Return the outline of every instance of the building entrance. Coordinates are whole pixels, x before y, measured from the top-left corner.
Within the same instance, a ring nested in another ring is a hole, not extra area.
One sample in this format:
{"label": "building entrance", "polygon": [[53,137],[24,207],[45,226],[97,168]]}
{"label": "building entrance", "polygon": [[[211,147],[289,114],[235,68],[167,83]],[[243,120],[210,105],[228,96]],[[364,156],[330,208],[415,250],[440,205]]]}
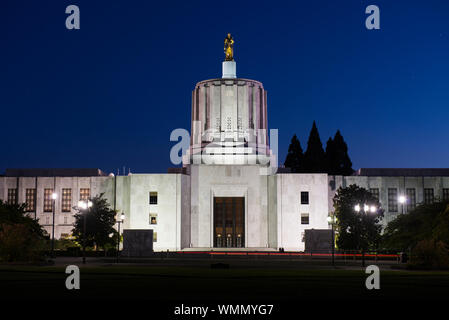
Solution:
{"label": "building entrance", "polygon": [[214,197],[214,247],[221,248],[239,248],[244,247],[245,243],[244,224],[245,226],[244,215],[244,204],[245,202],[244,197]]}

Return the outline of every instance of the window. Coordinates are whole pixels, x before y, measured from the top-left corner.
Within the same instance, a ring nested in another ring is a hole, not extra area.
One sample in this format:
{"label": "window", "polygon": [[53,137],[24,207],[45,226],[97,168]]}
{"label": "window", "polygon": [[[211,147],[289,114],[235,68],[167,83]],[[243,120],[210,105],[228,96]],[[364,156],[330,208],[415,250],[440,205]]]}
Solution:
{"label": "window", "polygon": [[153,230],[153,242],[157,242],[157,232],[154,232]]}
{"label": "window", "polygon": [[375,197],[379,202],[379,188],[370,188],[370,192],[374,198]]}
{"label": "window", "polygon": [[153,205],[157,205],[158,201],[158,196],[157,192],[150,192],[149,197],[149,204]]}
{"label": "window", "polygon": [[52,212],[53,210],[53,198],[52,200],[53,189],[44,189],[44,212]]}
{"label": "window", "polygon": [[80,195],[79,200],[88,200],[90,197],[90,189],[88,188],[81,188],[80,191]]}
{"label": "window", "polygon": [[62,212],[70,212],[71,210],[72,195],[71,191],[73,190],[69,189],[62,189]]}
{"label": "window", "polygon": [[47,215],[45,224],[48,225],[50,222],[50,220],[48,216]]}
{"label": "window", "polygon": [[424,191],[424,202],[425,204],[429,204],[433,203],[434,199],[434,192],[433,188],[425,188]]}
{"label": "window", "polygon": [[8,189],[8,198],[7,200],[8,204],[17,204],[17,189]]}
{"label": "window", "polygon": [[309,214],[307,213],[302,213],[301,216],[301,224],[309,224]]}
{"label": "window", "polygon": [[150,212],[149,218],[150,224],[155,225],[157,224],[157,214],[151,214]]}
{"label": "window", "polygon": [[415,188],[407,188],[406,191],[407,210],[407,212],[415,209],[416,205],[416,193]]}
{"label": "window", "polygon": [[449,188],[444,188],[443,191],[443,201],[449,201]]}
{"label": "window", "polygon": [[301,204],[305,204],[305,205],[309,204],[309,192],[301,192]]}
{"label": "window", "polygon": [[67,233],[61,233],[61,237],[59,238],[65,239],[69,238],[69,234]]}
{"label": "window", "polygon": [[64,224],[68,224],[68,221],[67,216],[64,216]]}
{"label": "window", "polygon": [[395,188],[388,188],[388,211],[391,212],[398,212],[398,204],[397,189]]}
{"label": "window", "polygon": [[26,189],[26,211],[29,212],[34,212],[35,210],[36,191],[36,189]]}

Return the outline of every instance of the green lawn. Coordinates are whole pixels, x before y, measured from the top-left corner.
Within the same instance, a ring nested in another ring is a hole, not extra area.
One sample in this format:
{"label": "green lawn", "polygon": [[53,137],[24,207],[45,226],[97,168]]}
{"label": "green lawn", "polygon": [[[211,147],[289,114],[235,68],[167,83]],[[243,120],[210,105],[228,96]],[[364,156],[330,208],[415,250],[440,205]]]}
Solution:
{"label": "green lawn", "polygon": [[198,301],[205,302],[231,300],[237,301],[248,300],[259,300],[282,301],[301,299],[407,299],[449,299],[449,272],[428,272],[382,271],[380,280],[381,290],[366,290],[365,285],[366,274],[362,271],[350,270],[309,270],[275,269],[271,270],[259,269],[218,269],[179,267],[113,266],[81,268],[81,290],[66,290],[65,285],[66,276],[62,267],[17,267],[1,266],[0,271],[1,298],[18,299],[78,299],[104,298],[149,299],[165,301]]}

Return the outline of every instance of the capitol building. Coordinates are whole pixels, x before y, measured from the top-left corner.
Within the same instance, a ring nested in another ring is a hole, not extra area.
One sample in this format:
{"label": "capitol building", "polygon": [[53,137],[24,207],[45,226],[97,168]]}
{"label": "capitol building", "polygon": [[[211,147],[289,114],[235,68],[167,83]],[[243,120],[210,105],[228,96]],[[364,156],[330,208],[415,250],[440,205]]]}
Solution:
{"label": "capitol building", "polygon": [[[449,169],[360,169],[350,176],[337,176],[320,173],[291,173],[277,166],[276,152],[271,149],[267,113],[268,102],[266,90],[261,82],[237,77],[236,62],[230,58],[222,63],[222,77],[198,82],[192,93],[191,144],[182,157],[183,167],[170,169],[168,173],[154,174],[107,175],[98,169],[6,169],[5,175],[0,177],[0,199],[12,203],[26,203],[27,210],[51,235],[53,220],[53,192],[58,194],[55,204],[55,238],[70,237],[78,201],[103,193],[112,208],[125,215],[123,229],[153,229],[153,250],[209,250],[217,248],[244,248],[248,250],[284,250],[301,251],[305,250],[304,235],[307,230],[331,230],[327,219],[333,210],[333,198],[337,189],[354,184],[367,189],[377,196],[385,212],[384,225],[400,214],[411,210],[419,203],[428,203],[437,198],[449,200]],[[400,195],[407,196],[406,205],[398,202]]]}

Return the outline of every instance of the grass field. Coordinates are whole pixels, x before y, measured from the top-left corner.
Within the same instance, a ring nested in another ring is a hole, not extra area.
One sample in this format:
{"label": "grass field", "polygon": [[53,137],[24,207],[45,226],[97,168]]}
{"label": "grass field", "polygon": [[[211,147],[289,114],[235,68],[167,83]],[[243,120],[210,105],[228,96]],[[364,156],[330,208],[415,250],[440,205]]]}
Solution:
{"label": "grass field", "polygon": [[206,302],[232,300],[240,301],[255,300],[283,301],[300,299],[343,300],[392,300],[396,299],[411,300],[449,300],[449,272],[381,271],[380,290],[366,290],[365,280],[368,275],[362,270],[311,270],[248,268],[217,269],[174,266],[115,266],[88,266],[80,268],[80,290],[66,290],[65,285],[65,267],[42,267],[4,266],[0,267],[0,297],[10,299],[103,299],[147,299],[163,301],[177,301]]}

